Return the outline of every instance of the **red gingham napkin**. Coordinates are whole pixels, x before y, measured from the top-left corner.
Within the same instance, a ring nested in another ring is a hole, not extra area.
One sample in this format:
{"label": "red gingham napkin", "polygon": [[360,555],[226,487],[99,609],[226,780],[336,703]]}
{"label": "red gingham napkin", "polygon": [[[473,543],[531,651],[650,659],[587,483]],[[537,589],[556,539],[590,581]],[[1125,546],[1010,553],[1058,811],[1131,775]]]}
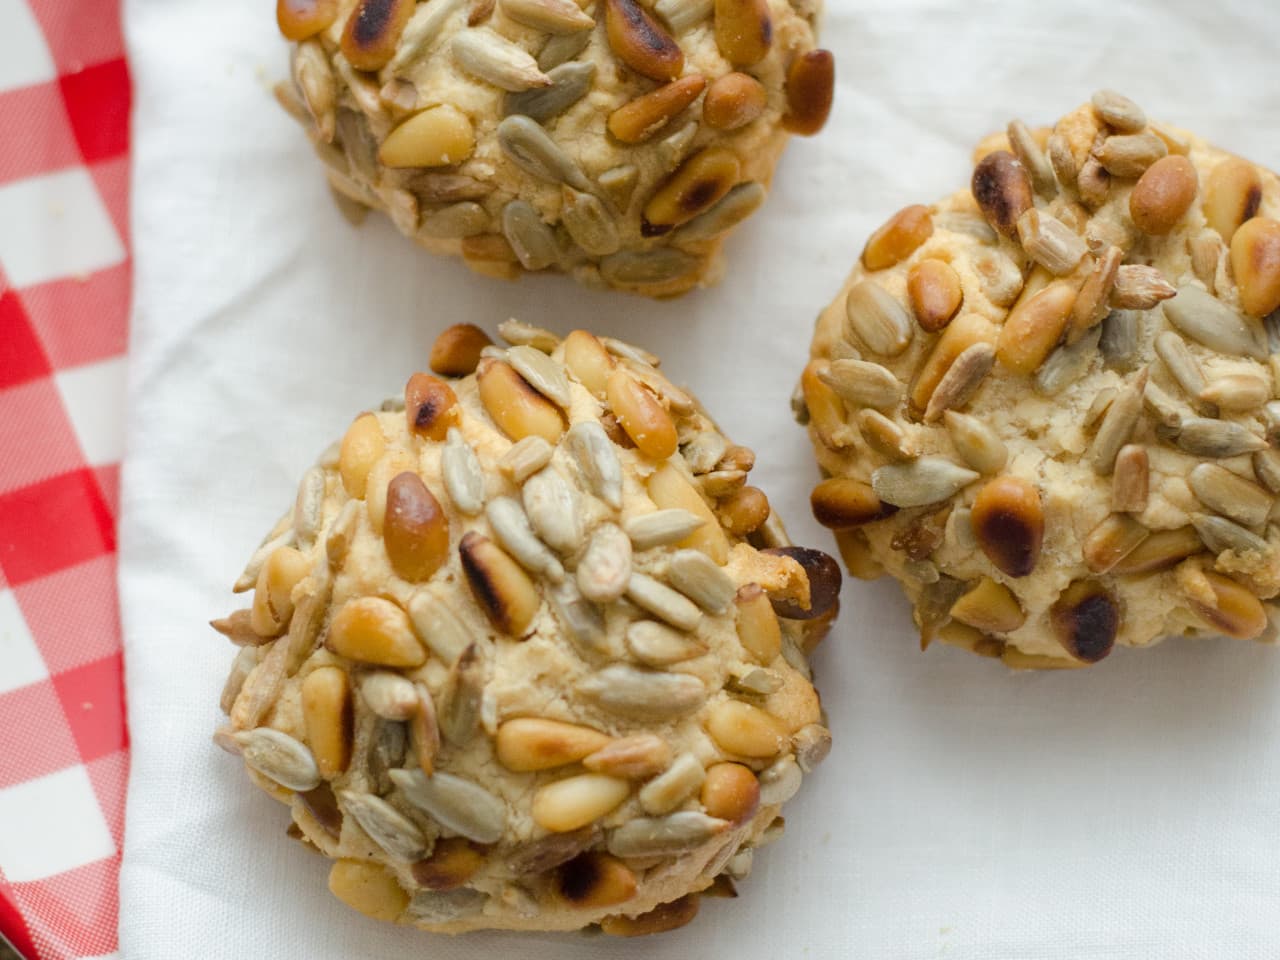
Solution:
{"label": "red gingham napkin", "polygon": [[122,452],[127,332],[131,269],[127,220],[130,86],[120,25],[119,0],[0,0],[0,930],[31,960],[114,956],[117,945],[117,877],[129,752],[123,705],[121,645],[115,576],[118,472]]}

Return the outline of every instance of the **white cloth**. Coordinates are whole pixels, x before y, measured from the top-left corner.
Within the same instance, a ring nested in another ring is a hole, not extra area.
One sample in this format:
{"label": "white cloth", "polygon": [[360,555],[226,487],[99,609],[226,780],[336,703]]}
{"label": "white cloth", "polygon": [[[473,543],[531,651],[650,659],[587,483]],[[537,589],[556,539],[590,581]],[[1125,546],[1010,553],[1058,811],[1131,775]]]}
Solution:
{"label": "white cloth", "polygon": [[640,944],[550,936],[477,935],[452,940],[376,924],[338,905],[325,890],[325,863],[286,839],[284,810],[248,785],[238,764],[209,743],[231,648],[204,625],[236,603],[226,590],[252,547],[293,496],[296,477],[359,409],[397,391],[444,325],[465,320],[491,327],[511,314],[562,331],[588,325],[653,347],[677,380],[694,386],[731,436],[759,452],[757,476],[799,541],[835,549],[809,516],[806,494],[817,477],[806,436],[789,418],[788,397],[805,358],[813,318],[839,287],[869,232],[900,206],[937,199],[967,184],[971,145],[1012,117],[1048,123],[1104,85],[1124,90],[1152,112],[1271,166],[1280,165],[1280,99],[1274,60],[1280,4],[1155,0],[1000,3],[966,0],[830,1],[823,43],[838,54],[838,104],[824,137],[790,145],[771,202],[732,240],[725,284],[671,304],[585,291],[557,277],[502,284],[419,252],[375,216],[357,234],[336,214],[304,139],[270,99],[269,87],[285,70],[268,3],[131,0],[125,4],[136,91],[134,203],[137,279],[121,563],[133,764],[121,885],[121,941],[124,958],[477,958],[508,954],[534,960],[614,956],[996,960],[1276,957],[1280,939],[1280,652],[1241,642],[1170,642],[1151,652],[1120,652],[1089,672],[1023,675],[946,647],[919,654],[905,604],[893,582],[846,584],[844,616],[815,659],[836,748],[788,809],[786,838],[761,853],[737,901],[708,901],[692,928]]}

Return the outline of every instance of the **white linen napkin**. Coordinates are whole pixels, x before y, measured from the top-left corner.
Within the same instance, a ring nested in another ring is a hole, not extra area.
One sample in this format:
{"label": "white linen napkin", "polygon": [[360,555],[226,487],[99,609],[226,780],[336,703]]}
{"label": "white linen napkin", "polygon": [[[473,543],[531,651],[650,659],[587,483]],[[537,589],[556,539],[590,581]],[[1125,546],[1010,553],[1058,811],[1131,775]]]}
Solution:
{"label": "white linen napkin", "polygon": [[127,0],[126,11],[136,95],[134,215],[137,279],[120,565],[133,757],[121,891],[121,943],[124,958],[477,958],[509,953],[530,960],[615,956],[775,958],[1274,958],[1280,928],[1280,652],[1241,642],[1169,642],[1153,652],[1122,651],[1090,671],[1024,676],[946,647],[919,654],[905,603],[892,582],[846,584],[844,617],[815,659],[836,748],[787,812],[787,837],[761,854],[737,901],[709,901],[693,927],[647,942],[489,934],[450,939],[379,925],[338,905],[325,890],[325,863],[284,837],[285,817],[209,739],[232,649],[204,625],[235,604],[227,590],[257,540],[292,497],[297,476],[358,410],[398,390],[444,325],[467,320],[490,328],[510,314],[560,331],[592,326],[656,349],[675,380],[693,385],[731,436],[759,452],[758,478],[801,542],[834,548],[808,516],[807,493],[817,476],[804,432],[791,422],[787,400],[805,357],[813,318],[839,287],[869,231],[906,203],[929,202],[967,184],[971,145],[1012,117],[1048,123],[1104,85],[1124,90],[1148,109],[1272,167],[1280,164],[1280,88],[1275,77],[1280,4],[1089,0],[1012,4],[966,0],[830,1],[824,43],[838,54],[838,105],[825,136],[791,145],[770,203],[732,240],[724,285],[671,304],[589,292],[554,277],[503,285],[417,251],[376,216],[356,233],[335,212],[302,135],[271,101],[269,85],[284,74],[285,56],[265,1]]}

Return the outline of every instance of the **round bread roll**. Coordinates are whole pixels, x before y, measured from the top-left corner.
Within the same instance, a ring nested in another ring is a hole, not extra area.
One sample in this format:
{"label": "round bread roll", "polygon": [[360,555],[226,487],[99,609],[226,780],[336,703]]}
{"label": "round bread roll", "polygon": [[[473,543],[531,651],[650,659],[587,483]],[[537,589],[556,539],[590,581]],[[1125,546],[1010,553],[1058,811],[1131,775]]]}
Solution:
{"label": "round bread roll", "polygon": [[1169,634],[1271,639],[1272,600],[1280,589],[1274,506],[1280,483],[1276,308],[1280,305],[1280,190],[1275,175],[1187,133],[1148,121],[1137,104],[1105,90],[1050,128],[1034,130],[1017,121],[978,147],[971,188],[936,204],[903,209],[872,235],[842,293],[820,318],[802,383],[803,412],[825,477],[811,494],[816,519],[835,530],[848,567],[859,576],[893,575],[913,602],[923,646],[937,639],[1022,667],[1082,666],[1102,660],[1117,644],[1142,648]]}
{"label": "round bread roll", "polygon": [[293,82],[276,88],[280,100],[308,131],[343,207],[357,218],[368,208],[385,210],[401,231],[433,252],[458,255],[479,272],[512,279],[523,271],[560,270],[587,284],[658,296],[676,295],[720,278],[720,249],[727,232],[761,206],[788,134],[815,135],[826,122],[833,94],[834,66],[830,52],[814,48],[820,0],[416,0],[278,0],[278,24],[293,48]]}
{"label": "round bread roll", "polygon": [[252,781],[290,807],[293,834],[334,860],[329,887],[338,898],[370,916],[449,933],[485,928],[572,930],[595,924],[619,936],[655,932],[688,923],[708,887],[724,892],[749,872],[755,848],[781,832],[780,809],[827,751],[831,741],[805,659],[837,613],[840,574],[837,562],[821,552],[791,547],[763,492],[745,483],[755,455],[725,439],[690,394],[668,382],[646,351],[578,330],[564,338],[512,321],[500,328],[510,347],[498,348],[476,326],[451,327],[436,341],[428,373],[413,374],[400,401],[362,415],[302,479],[295,503],[255,553],[235,589],[253,592],[252,605],[212,624],[240,646],[221,703],[230,720],[214,740],[242,758]]}

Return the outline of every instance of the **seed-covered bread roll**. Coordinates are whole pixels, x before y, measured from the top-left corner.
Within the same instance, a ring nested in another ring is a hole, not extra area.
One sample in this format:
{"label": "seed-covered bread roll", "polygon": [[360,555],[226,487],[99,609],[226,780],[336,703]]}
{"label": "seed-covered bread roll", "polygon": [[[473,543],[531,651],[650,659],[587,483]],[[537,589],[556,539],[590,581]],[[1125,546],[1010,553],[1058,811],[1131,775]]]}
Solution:
{"label": "seed-covered bread roll", "polygon": [[821,552],[791,547],[763,492],[745,484],[755,455],[725,438],[688,393],[669,382],[646,351],[578,330],[564,338],[511,321],[500,328],[510,346],[499,349],[475,326],[450,327],[436,342],[427,372],[410,377],[403,399],[357,417],[340,442],[303,476],[294,507],[274,527],[235,587],[254,600],[213,625],[240,646],[221,702],[231,721],[214,739],[242,757],[252,781],[290,807],[295,835],[334,860],[329,887],[338,898],[370,916],[450,933],[482,928],[574,930],[594,923],[619,936],[656,932],[690,921],[702,890],[725,892],[749,873],[755,849],[782,832],[779,810],[828,750],[830,739],[805,657],[836,616],[839,564]]}
{"label": "seed-covered bread roll", "polygon": [[357,217],[367,208],[386,210],[401,231],[434,252],[459,255],[476,271],[511,278],[523,271],[560,270],[587,284],[667,297],[719,279],[721,246],[727,232],[761,206],[789,134],[815,135],[828,119],[835,68],[831,54],[814,46],[818,0],[278,0],[278,24],[293,50],[293,82],[277,88],[281,101],[308,130],[343,207]]}
{"label": "seed-covered bread roll", "polygon": [[816,519],[835,530],[850,570],[867,578],[886,571],[904,584],[925,644],[937,638],[1021,667],[1080,666],[1101,660],[1117,645],[1146,646],[1169,634],[1270,638],[1271,600],[1280,590],[1274,509],[1280,474],[1276,308],[1280,303],[1280,187],[1274,174],[1184,132],[1149,122],[1138,105],[1106,90],[1050,128],[1031,129],[1017,120],[978,147],[971,189],[933,205],[904,208],[873,234],[842,293],[820,318],[802,385],[802,408],[825,478],[812,493]]}

